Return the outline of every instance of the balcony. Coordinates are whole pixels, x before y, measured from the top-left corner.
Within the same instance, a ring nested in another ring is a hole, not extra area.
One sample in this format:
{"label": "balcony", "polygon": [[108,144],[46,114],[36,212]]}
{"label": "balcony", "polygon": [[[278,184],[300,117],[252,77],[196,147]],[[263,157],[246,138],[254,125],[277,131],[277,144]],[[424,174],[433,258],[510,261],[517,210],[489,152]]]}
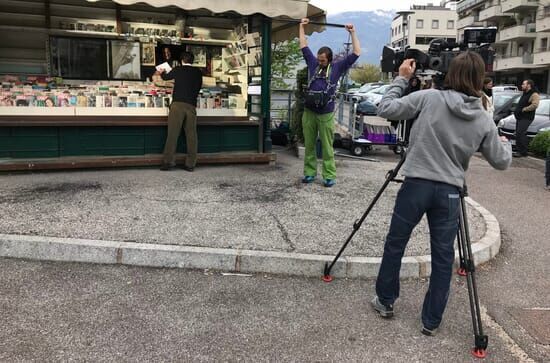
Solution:
{"label": "balcony", "polygon": [[458,20],[457,23],[457,29],[462,29],[469,26],[482,26],[482,24],[479,20],[479,16],[473,16],[473,15]]}
{"label": "balcony", "polygon": [[495,59],[493,65],[493,71],[500,71],[521,69],[530,68],[535,68],[533,54],[525,53],[521,56],[505,56]]}
{"label": "balcony", "polygon": [[536,24],[536,31],[539,32],[546,32],[550,31],[550,6],[546,6],[542,9],[539,9],[539,11],[537,15]]}
{"label": "balcony", "polygon": [[462,0],[457,3],[456,10],[459,14],[460,13],[464,11],[481,5],[487,1],[485,0]]}
{"label": "balcony", "polygon": [[546,66],[550,65],[550,50],[543,49],[539,49],[539,51],[538,52],[534,54],[534,65],[539,66]]}
{"label": "balcony", "polygon": [[535,10],[539,7],[538,0],[502,0],[501,3],[502,11],[506,13],[513,13],[522,12],[528,10]]}
{"label": "balcony", "polygon": [[530,23],[530,24],[514,26],[502,29],[499,33],[499,41],[503,42],[506,41],[510,41],[514,40],[516,41],[528,39],[536,39],[536,27],[535,23]]}
{"label": "balcony", "polygon": [[479,21],[484,21],[491,20],[493,21],[501,17],[509,17],[513,16],[510,14],[506,14],[502,12],[501,5],[495,5],[480,11],[479,16]]}

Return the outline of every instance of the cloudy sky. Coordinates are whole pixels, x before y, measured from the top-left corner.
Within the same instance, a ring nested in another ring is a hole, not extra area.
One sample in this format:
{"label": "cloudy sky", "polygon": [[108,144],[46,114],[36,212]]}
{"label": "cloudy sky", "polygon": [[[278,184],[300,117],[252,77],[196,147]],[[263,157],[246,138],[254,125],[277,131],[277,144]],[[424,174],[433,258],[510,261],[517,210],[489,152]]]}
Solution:
{"label": "cloudy sky", "polygon": [[310,0],[310,3],[325,10],[332,15],[338,13],[350,11],[388,10],[404,10],[409,9],[412,3],[420,5],[430,2],[435,4],[439,4],[439,0],[433,0],[429,1],[425,0],[381,0],[383,1],[370,0]]}

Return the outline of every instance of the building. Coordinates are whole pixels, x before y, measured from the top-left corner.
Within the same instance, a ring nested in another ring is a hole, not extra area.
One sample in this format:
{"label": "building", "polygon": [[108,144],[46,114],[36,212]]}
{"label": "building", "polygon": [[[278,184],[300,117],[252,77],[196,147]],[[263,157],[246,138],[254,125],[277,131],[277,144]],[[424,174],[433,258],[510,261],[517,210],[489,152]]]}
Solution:
{"label": "building", "polygon": [[454,10],[455,1],[445,1],[438,5],[429,4],[427,5],[413,5],[410,10],[397,12],[392,22],[391,29],[391,46],[395,48],[403,48],[408,46],[425,51],[427,50],[431,40],[439,38],[444,38],[450,41],[456,40],[457,31],[456,27],[457,21],[457,14]]}
{"label": "building", "polygon": [[496,41],[493,46],[496,52],[493,67],[495,82],[502,84],[514,84],[519,85],[523,79],[530,78],[534,80],[538,88],[544,92],[549,92],[550,49],[549,45],[550,31],[550,6],[544,5],[544,1],[530,0],[462,0],[457,3],[456,9],[459,17],[457,25],[458,37],[462,36],[466,27],[473,26],[496,26],[498,30]]}

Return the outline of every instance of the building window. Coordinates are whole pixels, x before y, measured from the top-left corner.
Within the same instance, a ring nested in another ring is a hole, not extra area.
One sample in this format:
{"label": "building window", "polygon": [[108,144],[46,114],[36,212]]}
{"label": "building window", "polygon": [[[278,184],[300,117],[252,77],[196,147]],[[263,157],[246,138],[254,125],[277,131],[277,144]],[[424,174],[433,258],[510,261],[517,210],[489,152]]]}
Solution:
{"label": "building window", "polygon": [[422,29],[423,27],[423,20],[421,19],[417,19],[416,24],[416,28],[418,29]]}
{"label": "building window", "polygon": [[399,25],[398,28],[398,32],[400,35],[401,31],[401,25]]}
{"label": "building window", "polygon": [[447,25],[447,29],[454,29],[454,20],[448,20]]}
{"label": "building window", "polygon": [[542,38],[541,41],[540,51],[543,52],[545,52],[547,50],[548,42],[548,38]]}
{"label": "building window", "polygon": [[439,29],[439,21],[437,20],[432,20],[432,29]]}

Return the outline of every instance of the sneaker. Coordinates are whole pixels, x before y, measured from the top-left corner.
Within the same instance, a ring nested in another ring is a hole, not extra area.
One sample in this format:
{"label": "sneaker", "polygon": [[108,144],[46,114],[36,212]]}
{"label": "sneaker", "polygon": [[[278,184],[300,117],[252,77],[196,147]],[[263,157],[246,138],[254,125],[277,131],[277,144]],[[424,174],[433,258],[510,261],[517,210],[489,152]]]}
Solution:
{"label": "sneaker", "polygon": [[381,317],[386,318],[392,318],[394,313],[393,312],[393,305],[385,305],[380,302],[378,296],[375,296],[373,300],[372,299],[371,304],[375,311],[377,311]]}
{"label": "sneaker", "polygon": [[550,191],[550,185],[546,185],[545,189],[548,191]]}
{"label": "sneaker", "polygon": [[514,152],[512,155],[512,156],[518,158],[525,157],[529,156],[526,154],[522,154],[518,152]]}
{"label": "sneaker", "polygon": [[315,180],[315,176],[304,176],[302,179],[302,183],[308,184],[313,182]]}
{"label": "sneaker", "polygon": [[327,187],[331,187],[335,185],[336,183],[337,182],[333,179],[325,179],[324,182],[324,186]]}
{"label": "sneaker", "polygon": [[164,163],[160,168],[161,171],[171,171],[175,169],[176,165],[174,164],[172,164]]}
{"label": "sneaker", "polygon": [[182,169],[188,171],[188,172],[192,172],[194,171],[194,167],[183,166]]}
{"label": "sneaker", "polygon": [[429,329],[425,327],[423,327],[421,331],[422,334],[428,336],[435,336],[437,332],[437,328]]}

